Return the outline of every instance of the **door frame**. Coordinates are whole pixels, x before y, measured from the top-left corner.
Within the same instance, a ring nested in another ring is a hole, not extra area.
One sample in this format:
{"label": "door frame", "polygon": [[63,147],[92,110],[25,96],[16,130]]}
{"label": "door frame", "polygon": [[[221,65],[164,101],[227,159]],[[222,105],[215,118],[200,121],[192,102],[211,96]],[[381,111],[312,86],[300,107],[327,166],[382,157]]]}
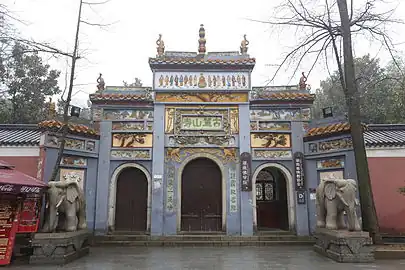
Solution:
{"label": "door frame", "polygon": [[282,173],[285,179],[286,183],[287,200],[288,212],[288,216],[289,230],[294,232],[295,226],[295,210],[296,212],[295,202],[293,177],[290,171],[284,166],[280,164],[276,163],[266,163],[257,167],[252,177],[252,190],[253,218],[253,222],[254,228],[257,228],[257,213],[256,190],[256,179],[260,171],[266,168],[274,168],[279,169]]}
{"label": "door frame", "polygon": [[205,158],[209,159],[215,163],[218,167],[220,169],[222,181],[221,180],[222,202],[222,231],[226,231],[227,204],[226,195],[227,188],[226,181],[225,169],[222,163],[219,159],[212,155],[207,153],[197,153],[184,159],[179,168],[177,178],[177,185],[178,189],[177,200],[177,232],[181,232],[181,213],[182,181],[182,177],[183,171],[190,161],[200,158]]}
{"label": "door frame", "polygon": [[115,231],[115,216],[116,212],[115,205],[116,207],[117,186],[117,182],[122,171],[128,168],[133,168],[141,170],[145,174],[147,182],[148,189],[147,194],[147,224],[146,228],[148,233],[150,231],[151,211],[151,176],[147,169],[140,165],[136,163],[124,163],[117,167],[114,171],[111,178],[109,189],[108,212],[108,231]]}

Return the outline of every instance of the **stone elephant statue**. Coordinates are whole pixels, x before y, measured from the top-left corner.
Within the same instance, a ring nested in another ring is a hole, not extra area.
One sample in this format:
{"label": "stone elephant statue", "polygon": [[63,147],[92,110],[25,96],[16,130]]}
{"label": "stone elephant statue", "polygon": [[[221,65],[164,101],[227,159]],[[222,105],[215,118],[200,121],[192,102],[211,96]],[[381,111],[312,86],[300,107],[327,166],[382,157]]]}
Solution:
{"label": "stone elephant statue", "polygon": [[[87,228],[86,217],[86,206],[84,193],[76,180],[71,180],[67,181],[51,181],[48,183],[47,196],[47,203],[45,221],[42,232],[55,232],[57,228],[63,231],[75,231]],[[62,214],[63,218],[60,218]]]}
{"label": "stone elephant statue", "polygon": [[317,228],[325,228],[333,230],[342,229],[347,229],[346,223],[344,217],[344,211],[347,215],[348,227],[348,231],[361,231],[361,229],[356,212],[357,201],[356,197],[357,185],[356,181],[352,179],[322,179],[316,191]]}

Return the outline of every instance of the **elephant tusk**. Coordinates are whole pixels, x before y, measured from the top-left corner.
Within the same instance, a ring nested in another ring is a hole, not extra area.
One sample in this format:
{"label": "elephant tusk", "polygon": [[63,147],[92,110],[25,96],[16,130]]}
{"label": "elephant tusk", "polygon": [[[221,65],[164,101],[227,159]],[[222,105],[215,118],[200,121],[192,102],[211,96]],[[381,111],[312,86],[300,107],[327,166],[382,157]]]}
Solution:
{"label": "elephant tusk", "polygon": [[64,199],[64,196],[62,197],[61,198],[57,204],[56,207],[57,208],[60,206]]}
{"label": "elephant tusk", "polygon": [[343,204],[347,207],[349,207],[349,205],[343,197],[341,193],[337,192],[337,195]]}
{"label": "elephant tusk", "polygon": [[47,202],[45,208],[48,209],[49,207],[49,202]]}

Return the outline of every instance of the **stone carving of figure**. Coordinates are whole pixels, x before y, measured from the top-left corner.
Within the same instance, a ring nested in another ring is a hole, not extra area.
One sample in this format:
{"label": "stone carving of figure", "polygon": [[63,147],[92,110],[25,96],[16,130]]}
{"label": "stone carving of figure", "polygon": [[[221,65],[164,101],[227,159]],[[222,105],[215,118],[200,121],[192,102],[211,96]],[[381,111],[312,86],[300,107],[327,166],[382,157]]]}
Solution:
{"label": "stone carving of figure", "polygon": [[246,38],[246,34],[245,33],[244,38],[241,43],[240,50],[241,54],[247,54],[249,42]]}
{"label": "stone carving of figure", "polygon": [[[62,231],[75,231],[85,229],[87,228],[86,217],[86,209],[85,196],[83,190],[77,180],[78,179],[70,179],[63,181],[52,181],[48,182],[47,199],[47,208],[44,226],[42,230],[44,232],[54,232],[58,229]],[[57,215],[62,212],[65,219],[61,220],[61,215]]]}
{"label": "stone carving of figure", "polygon": [[105,83],[103,77],[102,79],[102,74],[100,73],[98,78],[97,80],[98,86],[97,84],[98,91],[103,91],[105,88]]}
{"label": "stone carving of figure", "polygon": [[302,77],[300,78],[299,85],[299,89],[302,90],[306,90],[306,84],[307,78],[304,73],[303,71],[302,73]]}
{"label": "stone carving of figure", "polygon": [[[347,229],[350,231],[361,231],[359,220],[357,216],[356,210],[358,202],[356,198],[357,184],[355,180],[351,179],[340,179],[332,177],[326,179],[322,179],[316,190],[316,201],[317,223],[317,227],[333,230],[343,229]],[[347,214],[348,228],[346,225],[344,214]]]}
{"label": "stone carving of figure", "polygon": [[165,48],[164,41],[162,40],[162,36],[163,35],[159,34],[159,38],[156,42],[157,46],[157,49],[158,57],[162,56],[164,54]]}

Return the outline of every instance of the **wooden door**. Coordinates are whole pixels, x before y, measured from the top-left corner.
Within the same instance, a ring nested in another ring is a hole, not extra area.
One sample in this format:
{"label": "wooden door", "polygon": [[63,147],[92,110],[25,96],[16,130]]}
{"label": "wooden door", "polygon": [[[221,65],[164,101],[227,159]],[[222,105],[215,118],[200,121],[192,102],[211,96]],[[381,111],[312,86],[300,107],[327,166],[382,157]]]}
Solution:
{"label": "wooden door", "polygon": [[136,168],[127,168],[122,171],[119,176],[117,182],[116,206],[115,223],[115,230],[120,231],[130,231],[145,232],[147,229],[147,203],[148,185],[146,175],[140,170]]}
{"label": "wooden door", "polygon": [[275,180],[274,175],[269,171],[265,169],[260,171],[256,179],[256,194],[257,216],[257,226],[259,230],[275,229],[280,227],[280,210],[281,212],[279,200],[277,200],[278,191]]}
{"label": "wooden door", "polygon": [[181,198],[181,231],[222,231],[222,190],[221,186],[222,178],[220,169],[214,162],[208,159],[203,158],[192,161],[186,165],[182,175]]}

